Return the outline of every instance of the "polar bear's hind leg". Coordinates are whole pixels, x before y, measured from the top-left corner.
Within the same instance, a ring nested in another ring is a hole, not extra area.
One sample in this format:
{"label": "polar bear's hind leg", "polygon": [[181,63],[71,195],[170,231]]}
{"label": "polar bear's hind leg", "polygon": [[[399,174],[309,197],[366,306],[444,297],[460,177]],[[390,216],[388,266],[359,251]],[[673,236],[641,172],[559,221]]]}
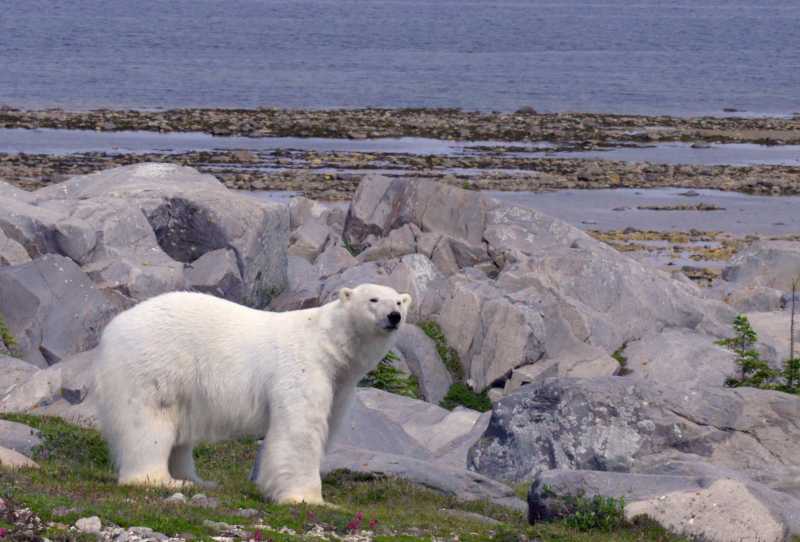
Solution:
{"label": "polar bear's hind leg", "polygon": [[119,484],[124,485],[145,485],[178,488],[191,485],[190,481],[174,479],[170,472],[168,466],[171,451],[175,441],[176,432],[175,425],[161,415],[143,410],[125,431],[121,431],[118,435],[122,440],[115,447],[117,451],[116,459],[119,471]]}

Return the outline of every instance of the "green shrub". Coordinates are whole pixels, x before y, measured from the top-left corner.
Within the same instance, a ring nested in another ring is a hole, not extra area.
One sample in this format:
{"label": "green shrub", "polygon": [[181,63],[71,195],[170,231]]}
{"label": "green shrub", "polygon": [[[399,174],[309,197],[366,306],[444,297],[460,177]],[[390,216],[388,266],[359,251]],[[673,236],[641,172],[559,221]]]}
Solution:
{"label": "green shrub", "polygon": [[460,405],[477,411],[484,412],[491,410],[492,405],[486,392],[477,393],[464,383],[460,382],[455,382],[449,389],[447,393],[440,403],[441,407],[451,410]]}
{"label": "green shrub", "polygon": [[417,324],[427,336],[433,340],[436,346],[437,352],[444,365],[450,373],[454,382],[462,382],[464,378],[463,368],[458,353],[452,348],[448,344],[441,327],[434,320],[428,320]]}
{"label": "green shrub", "polygon": [[370,371],[361,381],[359,385],[363,387],[372,387],[383,390],[388,392],[406,396],[417,399],[421,398],[418,381],[415,375],[407,375],[393,366],[390,362],[398,360],[397,355],[390,351],[374,370]]}
{"label": "green shrub", "polygon": [[7,325],[2,315],[0,315],[0,341],[5,344],[9,351],[13,353],[17,346],[16,340]]}
{"label": "green shrub", "polygon": [[632,371],[627,367],[627,357],[623,353],[628,343],[625,343],[613,353],[611,357],[615,359],[619,364],[620,368],[616,375],[621,376],[629,375]]}
{"label": "green shrub", "polygon": [[767,362],[761,358],[755,347],[758,340],[758,336],[745,315],[738,315],[733,322],[735,337],[716,341],[720,345],[729,348],[737,355],[736,362],[740,370],[739,378],[730,378],[726,380],[726,385],[733,387],[751,387],[781,391],[794,394],[800,394],[800,359],[796,358],[786,360],[781,371],[772,369]]}
{"label": "green shrub", "polygon": [[566,524],[580,531],[598,530],[608,532],[621,528],[625,524],[624,511],[624,498],[617,499],[612,497],[596,496],[592,498],[587,498],[583,496],[564,497],[565,501],[572,511],[565,519]]}

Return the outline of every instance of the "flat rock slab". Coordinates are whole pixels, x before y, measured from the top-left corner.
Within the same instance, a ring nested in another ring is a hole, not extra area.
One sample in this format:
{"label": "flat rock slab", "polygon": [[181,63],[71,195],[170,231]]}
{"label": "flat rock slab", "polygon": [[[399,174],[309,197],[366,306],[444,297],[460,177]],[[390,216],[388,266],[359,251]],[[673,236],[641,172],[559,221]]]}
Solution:
{"label": "flat rock slab", "polygon": [[14,450],[0,446],[0,467],[9,469],[28,468],[39,468],[38,464],[26,456]]}
{"label": "flat rock slab", "polygon": [[408,457],[354,448],[340,448],[328,453],[323,463],[323,473],[339,469],[346,469],[357,472],[380,473],[401,478],[465,500],[478,500],[487,499],[494,503],[522,511],[527,510],[527,505],[517,497],[509,487],[473,472],[433,463]]}

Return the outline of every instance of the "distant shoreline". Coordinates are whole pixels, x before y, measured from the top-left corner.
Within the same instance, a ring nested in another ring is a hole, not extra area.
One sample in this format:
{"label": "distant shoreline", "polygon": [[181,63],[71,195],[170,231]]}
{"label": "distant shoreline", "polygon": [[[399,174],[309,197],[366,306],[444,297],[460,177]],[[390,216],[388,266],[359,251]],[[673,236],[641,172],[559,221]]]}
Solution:
{"label": "distant shoreline", "polygon": [[789,117],[688,117],[582,113],[538,113],[528,108],[509,113],[492,113],[430,108],[408,109],[339,109],[317,110],[282,109],[213,109],[123,110],[101,109],[85,111],[69,111],[62,109],[30,110],[7,107],[0,108],[0,128],[26,128],[84,129],[103,131],[199,132],[222,136],[269,137],[315,137],[359,139],[397,137],[421,137],[449,140],[478,141],[543,141],[595,145],[616,145],[628,143],[686,142],[697,143],[750,143],[771,145],[800,144],[800,114]]}

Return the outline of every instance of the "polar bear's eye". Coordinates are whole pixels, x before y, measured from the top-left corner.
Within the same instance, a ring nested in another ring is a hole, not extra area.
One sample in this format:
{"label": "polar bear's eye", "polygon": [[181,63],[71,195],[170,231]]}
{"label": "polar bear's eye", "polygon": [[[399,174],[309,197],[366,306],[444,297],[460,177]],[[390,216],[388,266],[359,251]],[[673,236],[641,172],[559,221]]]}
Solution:
{"label": "polar bear's eye", "polygon": [[396,303],[398,307],[401,306],[401,301],[397,301],[397,303]]}
{"label": "polar bear's eye", "polygon": [[370,301],[372,303],[376,303],[378,302],[378,298],[371,298]]}

